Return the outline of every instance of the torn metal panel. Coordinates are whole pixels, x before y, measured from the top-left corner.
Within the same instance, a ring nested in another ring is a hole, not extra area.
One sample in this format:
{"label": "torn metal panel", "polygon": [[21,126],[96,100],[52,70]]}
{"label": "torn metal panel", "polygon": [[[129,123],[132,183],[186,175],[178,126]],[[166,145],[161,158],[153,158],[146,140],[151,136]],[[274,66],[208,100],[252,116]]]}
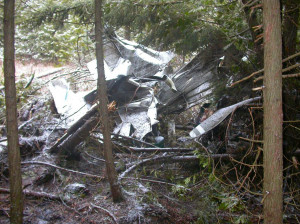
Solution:
{"label": "torn metal panel", "polygon": [[[148,109],[144,108],[135,108],[133,111],[131,108],[125,109],[127,108],[122,108],[118,110],[120,116],[122,120],[123,121],[121,125],[128,124],[126,125],[130,124],[133,126],[134,130],[133,134],[130,136],[137,138],[137,139],[141,139],[148,133],[152,131],[152,127],[150,119],[147,114],[148,113]],[[126,135],[124,136],[128,136],[130,135]]]}
{"label": "torn metal panel", "polygon": [[[113,67],[109,66],[107,62],[105,60],[104,62],[104,66],[105,76],[106,80],[111,80],[115,79],[120,75],[126,76],[129,75],[131,66],[131,62],[122,58],[118,58],[118,60],[117,62]],[[87,64],[87,66],[91,74],[93,74],[94,78],[96,79],[98,78],[97,67],[97,62],[95,59]]]}
{"label": "torn metal panel", "polygon": [[[150,93],[144,98],[128,104],[119,108],[118,111],[120,117],[123,122],[115,128],[114,133],[118,133],[125,136],[131,136],[136,138],[141,139],[147,134],[152,131],[152,125],[158,123],[157,119],[157,111],[156,107],[157,101],[154,96],[152,92],[148,92]],[[132,125],[133,131],[131,128]]]}
{"label": "torn metal panel", "polygon": [[83,92],[80,92],[75,94],[71,89],[70,91],[69,84],[65,79],[56,79],[58,80],[54,80],[49,83],[49,89],[54,99],[55,105],[59,114],[63,115],[65,118],[65,123],[68,127],[70,126],[83,116],[88,111],[88,107],[85,102],[83,97],[87,94]]}
{"label": "torn metal panel", "polygon": [[[109,101],[117,101],[118,110],[122,123],[116,126],[114,132],[127,136],[132,136],[141,139],[148,133],[152,131],[152,125],[158,123],[157,118],[157,110],[156,106],[158,101],[154,96],[154,92],[152,88],[158,80],[167,83],[171,91],[176,91],[176,87],[172,81],[168,76],[168,63],[175,55],[171,52],[159,52],[130,41],[128,41],[114,34],[107,36],[104,48],[104,58],[105,74],[107,82]],[[88,64],[89,71],[97,77],[96,59]],[[96,89],[89,94],[84,98],[89,102],[94,102],[97,96]],[[132,134],[132,128],[134,129]]]}
{"label": "torn metal panel", "polygon": [[163,84],[158,93],[157,96],[162,105],[159,109],[162,112],[171,113],[184,111],[184,110],[200,103],[206,99],[211,93],[213,87],[212,83],[217,79],[217,66],[220,59],[219,58],[218,54],[214,55],[210,55],[209,48],[201,52],[196,56],[187,64],[175,73],[172,77],[172,79],[178,91],[177,93],[172,92],[169,88],[164,88],[165,84]]}
{"label": "torn metal panel", "polygon": [[217,111],[207,119],[205,120],[199,125],[195,128],[189,133],[192,138],[198,137],[207,132],[211,130],[221,123],[227,116],[239,107],[258,100],[262,98],[260,97],[255,97],[257,98],[253,98],[245,100],[236,104],[232,105],[228,107],[223,108]]}
{"label": "torn metal panel", "polygon": [[[109,100],[117,102],[118,111],[122,122],[115,129],[115,133],[122,133],[126,136],[133,136],[137,138],[142,138],[148,133],[152,131],[152,125],[158,123],[157,118],[157,107],[158,101],[162,105],[160,109],[163,111],[182,111],[204,100],[211,92],[212,87],[211,83],[216,78],[215,71],[220,57],[213,55],[208,55],[209,50],[204,51],[198,55],[189,63],[170,77],[172,71],[168,65],[169,61],[173,58],[174,54],[171,52],[159,52],[127,40],[121,38],[114,34],[107,36],[104,47],[104,58],[105,74],[107,83]],[[90,103],[95,103],[98,93],[94,90],[84,97]],[[89,71],[97,78],[96,59],[88,64]],[[154,98],[153,87],[158,81],[162,81],[158,94]]]}
{"label": "torn metal panel", "polygon": [[174,53],[169,51],[163,52],[156,51],[131,41],[126,40],[114,34],[109,36],[112,41],[114,45],[115,45],[119,52],[121,57],[128,60],[132,63],[132,72],[135,77],[145,77],[152,76],[161,71],[165,69],[172,58],[174,57]]}
{"label": "torn metal panel", "polygon": [[[169,51],[163,52],[156,51],[131,41],[126,40],[114,34],[107,36],[104,46],[104,62],[105,66],[106,80],[109,80],[115,78],[119,75],[129,75],[137,78],[153,76],[160,73],[165,70],[170,60],[174,57],[174,53]],[[97,76],[96,64],[96,60],[91,61],[93,62],[88,63],[88,67],[91,73]]]}
{"label": "torn metal panel", "polygon": [[131,133],[133,129],[132,126],[132,124],[128,122],[123,122],[119,124],[114,128],[113,133],[115,134],[119,134],[123,136],[130,136]]}
{"label": "torn metal panel", "polygon": [[[170,89],[166,88],[163,83],[157,95],[157,97],[161,103],[159,110],[160,112],[169,113],[179,113],[202,102],[211,97],[212,91],[216,86],[220,78],[226,76],[228,79],[228,85],[232,80],[232,74],[227,75],[228,69],[233,65],[239,65],[242,61],[242,55],[232,44],[224,47],[221,43],[220,45],[213,45],[201,50],[192,60],[176,72],[171,77],[178,91],[175,95]],[[226,67],[220,65],[222,64]]]}

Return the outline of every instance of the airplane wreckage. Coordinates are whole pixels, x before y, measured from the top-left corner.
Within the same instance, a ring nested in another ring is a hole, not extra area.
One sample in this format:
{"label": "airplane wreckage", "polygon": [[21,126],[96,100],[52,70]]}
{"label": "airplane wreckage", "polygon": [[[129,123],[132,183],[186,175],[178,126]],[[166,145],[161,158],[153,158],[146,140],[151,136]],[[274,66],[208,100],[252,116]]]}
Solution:
{"label": "airplane wreckage", "polygon": [[[218,79],[218,70],[221,61],[230,58],[230,54],[228,49],[221,48],[216,51],[204,50],[195,56],[192,60],[174,73],[169,63],[175,55],[171,52],[159,52],[130,41],[124,39],[114,34],[110,35],[106,34],[104,49],[104,65],[108,91],[109,102],[113,102],[118,114],[118,118],[114,120],[115,124],[112,134],[125,137],[141,140],[149,133],[153,131],[153,126],[158,123],[157,114],[162,113],[168,114],[182,112],[194,106],[202,103],[210,97],[213,89],[213,82]],[[62,151],[67,152],[71,150],[86,138],[99,122],[97,104],[97,90],[95,89],[87,93],[74,93],[69,89],[69,85],[64,79],[52,81],[49,87],[54,99],[58,113],[65,116],[68,129],[64,135],[55,145],[50,148],[50,152],[55,152]],[[260,99],[258,98],[248,99],[228,107],[223,108],[217,111],[211,116],[196,127],[190,133],[189,138],[195,138],[211,130],[219,124],[232,112],[238,107]],[[87,64],[90,73],[97,79],[96,60]]]}

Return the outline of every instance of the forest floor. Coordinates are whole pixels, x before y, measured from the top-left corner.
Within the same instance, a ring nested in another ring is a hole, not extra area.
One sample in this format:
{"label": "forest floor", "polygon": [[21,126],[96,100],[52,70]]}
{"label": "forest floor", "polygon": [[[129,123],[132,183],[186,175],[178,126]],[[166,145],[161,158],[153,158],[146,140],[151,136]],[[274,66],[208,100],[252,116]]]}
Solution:
{"label": "forest floor", "polygon": [[[19,125],[23,125],[20,131],[21,141],[22,172],[23,186],[25,194],[24,217],[24,223],[43,224],[109,223],[164,223],[168,224],[209,223],[262,223],[261,217],[262,205],[260,196],[252,196],[246,193],[242,194],[246,200],[241,200],[233,187],[222,183],[217,177],[215,167],[210,165],[210,160],[203,158],[198,161],[181,162],[163,161],[138,166],[121,180],[124,201],[117,203],[113,203],[108,182],[106,176],[105,162],[103,160],[103,149],[96,135],[92,135],[77,147],[77,155],[69,157],[59,154],[52,154],[47,151],[67,130],[59,115],[55,114],[53,100],[46,84],[41,88],[41,83],[33,83],[31,89],[27,91],[19,90],[18,94],[22,93],[28,95],[19,98],[22,105],[19,109],[19,115],[22,120]],[[136,142],[129,140],[122,140],[121,144],[114,144],[115,163],[118,174],[122,174],[131,166],[142,160],[166,156],[166,153],[133,153],[128,150],[128,146],[135,146]],[[54,65],[38,65],[17,63],[17,77],[29,79],[31,73],[40,74],[57,69]],[[0,163],[1,169],[0,188],[9,189],[6,151],[1,144]],[[9,195],[2,192],[0,196],[0,223],[9,223]],[[195,143],[184,143],[176,142],[175,147],[197,147]],[[59,73],[62,74],[75,69],[73,65],[68,65]],[[177,137],[188,135],[188,131],[181,131],[177,133]],[[1,140],[5,137],[3,124],[1,130]],[[288,223],[296,223],[295,219],[286,219]],[[44,84],[51,77],[45,77],[41,80]],[[70,170],[82,172],[81,174],[69,172]],[[114,142],[119,143],[120,139],[114,138]],[[89,173],[100,177],[89,177]],[[49,166],[54,164],[56,168]],[[72,79],[71,75],[66,77]]]}

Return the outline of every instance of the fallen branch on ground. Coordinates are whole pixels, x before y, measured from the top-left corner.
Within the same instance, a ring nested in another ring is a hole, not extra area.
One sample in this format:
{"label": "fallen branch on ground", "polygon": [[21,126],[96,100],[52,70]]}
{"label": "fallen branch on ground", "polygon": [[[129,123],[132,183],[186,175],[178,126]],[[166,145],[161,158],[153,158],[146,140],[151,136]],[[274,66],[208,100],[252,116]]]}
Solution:
{"label": "fallen branch on ground", "polygon": [[71,173],[82,175],[93,178],[103,179],[104,177],[96,175],[86,173],[78,171],[72,170],[57,166],[56,165],[43,162],[37,161],[26,161],[28,162],[23,162],[20,164],[25,165],[39,165],[48,166],[64,171]]}
{"label": "fallen branch on ground", "polygon": [[126,138],[126,139],[135,141],[140,143],[143,144],[147,145],[151,147],[157,147],[155,145],[141,140],[131,137],[118,134],[112,133],[111,132],[112,135],[117,136],[122,138]]}
{"label": "fallen branch on ground", "polygon": [[[39,198],[45,198],[58,201],[62,201],[62,200],[59,196],[52,194],[51,194],[44,192],[39,192],[27,190],[23,190],[23,194],[27,196],[31,196]],[[10,192],[10,190],[5,188],[0,188],[0,193],[5,193],[9,194]]]}
{"label": "fallen branch on ground", "polygon": [[36,77],[37,78],[41,78],[51,75],[53,75],[64,70],[66,68],[64,67],[60,68],[58,68],[53,70],[49,72],[47,72]]}
{"label": "fallen branch on ground", "polygon": [[49,149],[50,154],[51,153],[56,153],[58,150],[58,146],[64,142],[70,135],[74,133],[80,128],[93,116],[97,113],[98,109],[97,105],[95,105],[83,116],[71,126],[63,136]]}
{"label": "fallen branch on ground", "polygon": [[[119,177],[119,181],[122,179],[132,171],[136,168],[142,165],[147,163],[162,162],[181,162],[194,161],[198,161],[200,157],[196,156],[177,156],[169,155],[167,156],[156,156],[152,158],[142,160],[134,164],[123,172]],[[227,154],[210,154],[209,156],[205,155],[203,156],[205,157],[209,157],[213,159],[228,159],[234,157],[235,157],[235,155]]]}
{"label": "fallen branch on ground", "polygon": [[[162,184],[173,186],[180,186],[176,184],[175,184],[162,181],[156,180],[147,179],[143,178],[139,178],[127,177],[123,177],[123,179],[135,180],[149,182],[153,183]],[[188,190],[188,189],[182,186],[182,188],[184,188]]]}
{"label": "fallen branch on ground", "polygon": [[110,212],[106,209],[103,208],[99,206],[97,206],[92,203],[90,203],[92,207],[96,208],[100,210],[110,217],[111,217],[114,223],[117,224],[118,223],[116,217]]}

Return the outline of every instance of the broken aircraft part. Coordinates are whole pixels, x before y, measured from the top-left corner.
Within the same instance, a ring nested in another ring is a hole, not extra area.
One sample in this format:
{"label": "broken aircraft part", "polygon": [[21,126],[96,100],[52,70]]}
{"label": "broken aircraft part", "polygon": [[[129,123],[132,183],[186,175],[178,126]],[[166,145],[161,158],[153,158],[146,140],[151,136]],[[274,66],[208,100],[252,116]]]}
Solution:
{"label": "broken aircraft part", "polygon": [[[104,53],[105,57],[104,61],[105,73],[107,83],[109,100],[117,102],[118,111],[121,121],[114,129],[114,133],[122,133],[122,135],[135,137],[139,139],[143,138],[146,134],[152,131],[152,125],[158,123],[157,118],[157,110],[156,106],[158,101],[154,95],[153,87],[157,81],[165,81],[174,92],[177,88],[168,76],[169,69],[168,64],[174,55],[172,52],[158,52],[135,43],[123,39],[115,35],[109,35],[104,46]],[[74,100],[76,94],[69,90],[68,84],[64,81],[58,81],[63,83],[62,94],[57,94],[60,85],[51,84],[50,89],[55,101],[56,106],[60,108],[58,113],[72,115],[68,111],[74,112],[71,107],[75,105],[63,99],[70,94]],[[97,90],[95,89],[83,97],[84,101],[89,104],[94,104],[97,100]],[[96,60],[86,64],[89,70],[97,79]],[[78,97],[76,106],[85,106],[81,102],[83,99]]]}
{"label": "broken aircraft part", "polygon": [[85,114],[88,110],[88,105],[87,107],[86,103],[83,98],[86,93],[82,92],[75,93],[70,89],[69,84],[65,79],[56,79],[58,80],[54,80],[49,83],[49,89],[54,99],[55,105],[58,113],[64,116],[66,126],[69,127]]}
{"label": "broken aircraft part", "polygon": [[[127,136],[142,138],[152,130],[152,125],[157,123],[157,106],[161,113],[171,113],[183,111],[206,100],[211,95],[213,87],[213,82],[217,80],[217,70],[220,58],[224,54],[224,50],[220,48],[218,54],[212,54],[210,49],[204,49],[187,64],[172,75],[172,70],[168,64],[174,55],[172,52],[159,52],[119,37],[114,34],[106,34],[106,39],[104,47],[104,62],[108,91],[108,95],[110,101],[116,101],[121,122],[118,123],[114,133],[123,133]],[[96,102],[97,96],[95,89],[84,97],[85,101],[91,104]],[[96,61],[93,61],[87,64],[90,71],[97,78]],[[155,84],[161,80],[159,90],[154,92]],[[204,131],[200,128],[199,134]],[[207,126],[203,129],[207,132]]]}
{"label": "broken aircraft part", "polygon": [[217,111],[208,118],[205,120],[195,128],[189,133],[190,137],[194,138],[198,137],[211,130],[221,123],[228,115],[237,109],[237,108],[257,100],[261,99],[261,97],[257,97],[249,99],[248,99],[233,105],[221,109]]}

